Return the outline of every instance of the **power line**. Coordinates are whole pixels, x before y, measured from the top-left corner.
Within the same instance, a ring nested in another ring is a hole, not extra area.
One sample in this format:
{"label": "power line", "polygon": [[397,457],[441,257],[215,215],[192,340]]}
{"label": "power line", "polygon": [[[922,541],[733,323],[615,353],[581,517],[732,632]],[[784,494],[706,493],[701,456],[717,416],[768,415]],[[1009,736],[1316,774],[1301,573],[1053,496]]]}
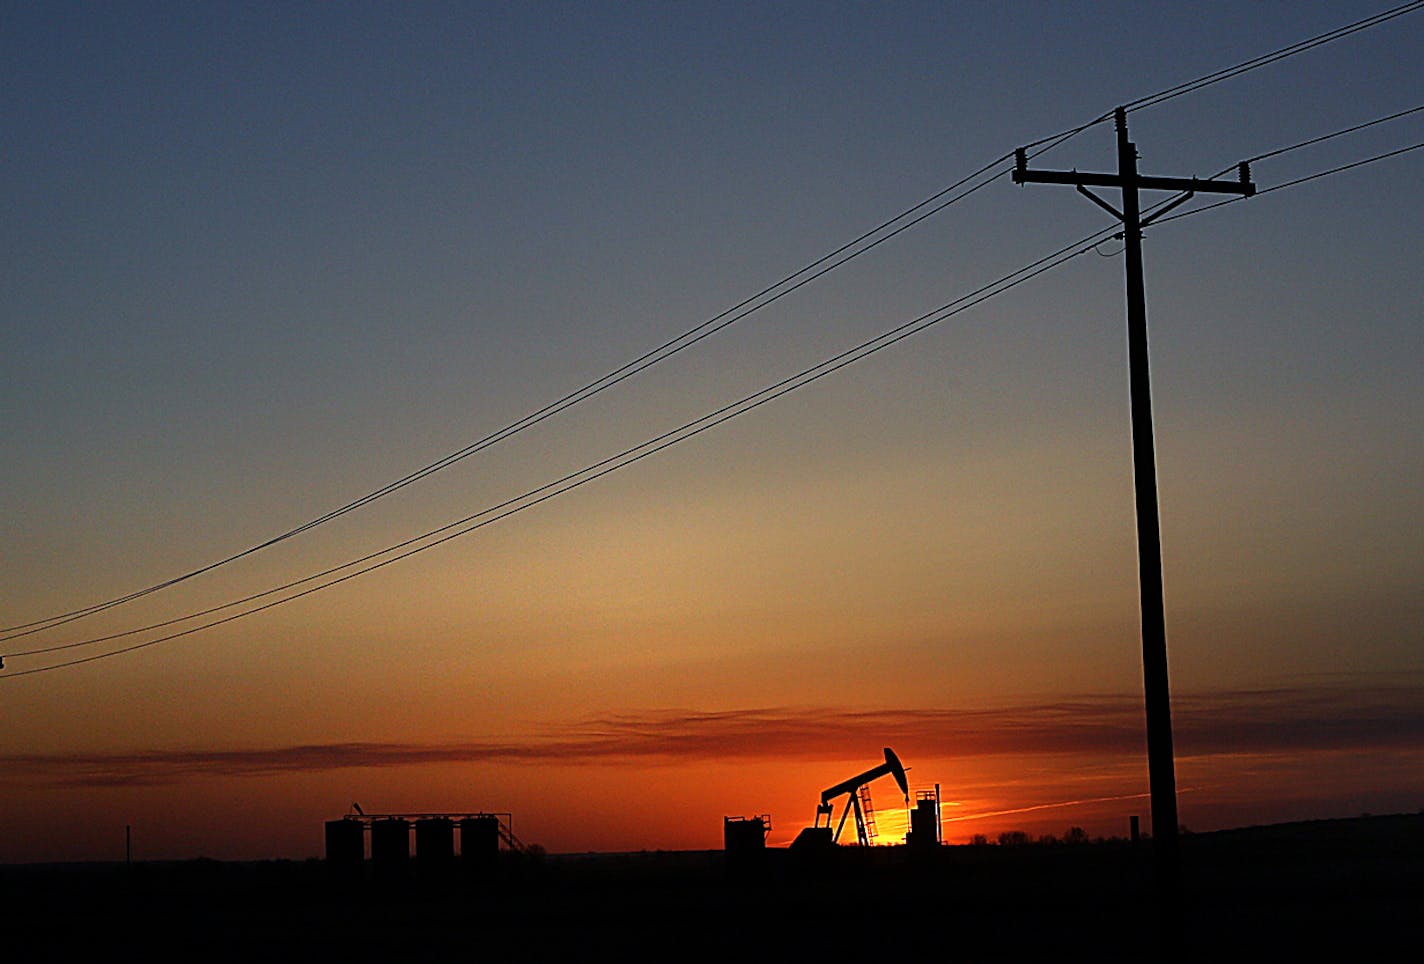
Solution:
{"label": "power line", "polygon": [[[880,245],[972,194],[1007,172],[1007,168],[951,197],[944,198],[1010,157],[1005,153],[974,172],[708,320],[493,433],[376,490],[287,531],[224,558],[138,590],[86,607],[3,628],[0,642],[41,632],[112,608],[174,586],[278,544],[371,503],[558,414],[631,377],[714,334]],[[860,248],[855,247],[901,221],[898,226]]]}
{"label": "power line", "polygon": [[1268,65],[1419,10],[1424,4],[1424,0],[1409,2],[1268,53],[1157,92],[1124,105],[1128,111],[1142,110]]}
{"label": "power line", "polygon": [[[1424,141],[1409,146],[1393,150],[1291,180],[1256,191],[1256,197],[1295,186],[1407,153],[1424,147]],[[1155,223],[1161,224],[1202,213],[1242,199],[1243,198],[1230,198],[1187,211],[1163,217]]]}
{"label": "power line", "polygon": [[[889,332],[780,381],[763,390],[659,436],[518,496],[417,536],[324,571],[212,608],[136,629],[72,643],[40,649],[4,654],[13,657],[54,652],[109,641],[211,614],[278,593],[378,558],[391,552],[405,548],[484,516],[502,510],[568,482],[648,446],[662,441],[704,420],[718,416],[761,395],[779,388],[880,340],[926,320],[969,299],[975,298],[1065,252],[1067,247],[973,291],[941,307],[905,323]],[[1105,232],[1099,231],[1090,237],[1097,237]]]}
{"label": "power line", "polygon": [[[549,500],[687,440],[842,369],[982,303],[1090,251],[1114,232],[1110,227],[1095,232],[947,303],[750,395],[653,438],[509,500],[336,567],[216,607],[138,629],[44,649],[4,655],[25,656],[92,645],[210,615],[298,587],[357,566],[363,567],[289,596],[191,628],[104,653],[1,675],[0,679],[33,675],[117,656],[187,636],[302,598],[433,548]],[[1258,196],[1320,179],[1424,147],[1422,142],[1288,181],[1256,192]],[[1236,198],[1159,219],[1158,224],[1197,214],[1242,198]],[[1153,209],[1168,205],[1170,200],[1154,205]],[[382,560],[393,551],[400,554]]]}
{"label": "power line", "polygon": [[[371,492],[286,531],[226,557],[146,587],[98,603],[0,629],[0,642],[51,629],[172,587],[283,542],[376,501],[560,413],[637,374],[781,298],[899,234],[981,188],[1004,172],[942,202],[943,197],[981,176],[1010,156],[1006,154],[733,306],[604,375],[496,431]],[[1377,25],[1424,7],[1424,0],[1417,0],[1132,101],[1125,106],[1129,110],[1143,109],[1223,81]],[[1081,125],[1024,145],[1037,157],[1111,116],[1109,112]],[[918,212],[924,212],[862,248],[855,247]]]}
{"label": "power line", "polygon": [[[739,400],[646,441],[516,497],[430,531],[330,569],[213,608],[135,630],[8,656],[32,655],[92,645],[212,614],[311,583],[359,565],[364,567],[302,591],[208,623],[112,651],[37,668],[4,674],[0,679],[32,675],[117,656],[197,633],[290,602],[381,568],[489,525],[616,471],[766,404],[959,314],[1096,248],[1113,230],[1106,227],[943,305]],[[1424,147],[1422,142],[1288,181],[1256,192],[1260,195],[1310,182]],[[1235,198],[1160,219],[1159,224],[1197,214],[1239,199]],[[1168,205],[1170,200],[1154,205],[1153,209]],[[400,553],[384,560],[379,558],[394,552]]]}
{"label": "power line", "polygon": [[[1014,182],[1070,185],[1122,223],[1125,248],[1126,308],[1134,489],[1135,497],[1147,753],[1154,838],[1153,847],[1161,934],[1169,946],[1181,936],[1181,873],[1176,782],[1171,713],[1157,471],[1155,462],[1146,301],[1142,248],[1143,228],[1152,221],[1141,214],[1141,192],[1145,189],[1166,189],[1179,192],[1180,198],[1157,212],[1164,215],[1199,192],[1247,198],[1256,194],[1248,163],[1242,162],[1235,180],[1139,175],[1139,153],[1129,133],[1127,108],[1119,107],[1115,113],[1118,164],[1116,173],[1089,173],[1028,167],[1024,150],[1017,153]],[[1120,188],[1120,210],[1092,192],[1090,186]],[[1291,183],[1301,183],[1333,172],[1323,172]]]}
{"label": "power line", "polygon": [[1424,104],[1415,107],[1313,138],[1285,147],[1252,157],[1247,159],[1248,163],[1252,163],[1281,155],[1337,137],[1352,133],[1424,110]]}
{"label": "power line", "polygon": [[[301,586],[356,566],[360,568],[288,596],[190,628],[100,654],[78,658],[46,666],[4,674],[0,679],[33,675],[118,656],[204,631],[284,604],[331,587],[425,551],[533,507],[696,436],[814,382],[976,306],[1091,250],[1111,230],[1102,229],[941,306],[715,411],[517,497],[332,569],[199,613],[147,627],[153,629],[208,615]],[[137,630],[34,652],[74,648],[144,631]],[[384,559],[379,557],[398,551],[397,555]]]}
{"label": "power line", "polygon": [[1320,172],[1290,180],[1258,192],[1260,194],[1265,194],[1291,187],[1328,176],[1370,164],[1374,162],[1407,153],[1424,147],[1424,141],[1409,146],[1386,152]]}
{"label": "power line", "polygon": [[1032,141],[1024,145],[1025,149],[1032,149],[1044,144],[1049,144],[1029,157],[1035,157],[1052,149],[1072,137],[1086,130],[1111,118],[1111,112],[1107,112],[1091,120],[1076,127],[1070,128],[1055,134]]}
{"label": "power line", "polygon": [[[1310,138],[1291,145],[1248,158],[1248,163],[1284,155],[1293,151],[1416,113],[1424,110],[1424,104],[1415,107]],[[1150,219],[1151,214],[1162,208],[1177,205],[1189,196],[1187,192],[1182,192],[1155,204],[1144,213],[1144,217],[1156,223],[1163,223],[1222,206],[1244,199],[1239,197],[1229,198],[1174,215]],[[1367,164],[1416,149],[1416,146],[1388,152],[1258,191],[1258,195]],[[1236,169],[1238,165],[1232,164],[1211,175],[1212,179],[1220,177]]]}
{"label": "power line", "polygon": [[[1242,75],[1416,11],[1424,6],[1424,0],[1413,1],[1257,56],[1227,68],[1223,68],[1138,98],[1122,106],[1130,112],[1147,108]],[[1114,112],[1108,111],[1083,124],[1023,145],[1027,150],[1060,138],[1065,139],[1112,118]]]}

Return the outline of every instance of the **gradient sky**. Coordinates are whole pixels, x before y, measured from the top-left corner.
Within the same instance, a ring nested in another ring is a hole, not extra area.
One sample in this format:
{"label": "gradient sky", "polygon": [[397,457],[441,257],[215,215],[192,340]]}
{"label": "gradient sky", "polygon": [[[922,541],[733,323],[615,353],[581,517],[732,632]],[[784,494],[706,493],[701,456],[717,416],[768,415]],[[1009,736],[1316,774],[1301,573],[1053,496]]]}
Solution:
{"label": "gradient sky", "polygon": [[[1140,97],[1385,9],[1384,3],[1133,4],[14,4],[0,6],[4,314],[0,319],[0,622],[10,626],[114,597],[203,565],[300,524],[496,430],[745,298],[1006,152]],[[521,836],[555,851],[719,847],[722,815],[771,812],[777,844],[811,820],[820,790],[898,750],[916,787],[942,784],[949,841],[1011,829],[1119,834],[1147,806],[1120,257],[1113,244],[695,440],[440,548],[273,611],[114,659],[0,682],[0,861],[115,858],[130,823],[140,857],[320,855],[322,822],[347,811],[509,810]],[[1422,151],[1151,229],[1145,242],[1181,819],[1194,829],[1424,807],[1424,494]],[[334,565],[511,497],[711,410],[937,306],[1105,225],[1104,214],[1068,189],[1003,180],[646,374],[377,504],[174,590],[1,648],[5,654],[172,618]],[[1243,158],[1424,103],[1424,12],[1130,116],[1144,172],[1207,177]],[[1261,188],[1424,140],[1424,113],[1254,165]],[[1112,169],[1112,132],[1098,125],[1042,158],[1043,167]],[[52,660],[6,656],[7,673]]]}

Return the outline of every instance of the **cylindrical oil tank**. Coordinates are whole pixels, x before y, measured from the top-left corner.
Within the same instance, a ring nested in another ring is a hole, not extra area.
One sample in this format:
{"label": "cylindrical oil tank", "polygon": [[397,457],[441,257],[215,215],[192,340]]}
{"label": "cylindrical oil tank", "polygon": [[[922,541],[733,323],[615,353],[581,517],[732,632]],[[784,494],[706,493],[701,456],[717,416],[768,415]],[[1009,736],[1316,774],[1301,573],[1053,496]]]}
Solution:
{"label": "cylindrical oil tank", "polygon": [[430,817],[421,819],[415,823],[416,860],[420,866],[429,869],[444,867],[450,865],[454,858],[454,824],[451,819],[444,817]]}
{"label": "cylindrical oil tank", "polygon": [[498,818],[491,814],[462,818],[459,823],[461,850],[461,859],[468,865],[482,865],[495,863],[498,858],[500,836]]}
{"label": "cylindrical oil tank", "polygon": [[347,819],[326,822],[325,827],[326,853],[327,864],[333,868],[345,870],[359,870],[364,862],[364,827],[362,821]]}
{"label": "cylindrical oil tank", "polygon": [[931,798],[918,800],[915,809],[911,811],[911,829],[906,843],[912,847],[933,849],[939,844],[939,815],[936,801]]}
{"label": "cylindrical oil tank", "polygon": [[383,876],[398,875],[404,872],[410,858],[410,822],[404,819],[392,817],[376,820],[371,825],[371,848],[372,860],[376,873]]}

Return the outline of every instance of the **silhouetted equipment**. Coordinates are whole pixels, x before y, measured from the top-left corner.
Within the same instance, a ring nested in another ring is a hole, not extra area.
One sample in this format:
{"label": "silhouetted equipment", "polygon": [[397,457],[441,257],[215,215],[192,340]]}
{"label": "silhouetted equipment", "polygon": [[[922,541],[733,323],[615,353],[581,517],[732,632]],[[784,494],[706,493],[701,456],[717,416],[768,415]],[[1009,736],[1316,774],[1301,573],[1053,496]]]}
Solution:
{"label": "silhouetted equipment", "polygon": [[481,866],[493,863],[498,857],[501,834],[500,821],[495,815],[479,815],[462,818],[459,822],[462,861],[468,866]]}
{"label": "silhouetted equipment", "polygon": [[770,815],[764,814],[750,817],[742,816],[734,817],[730,816],[724,817],[724,850],[730,856],[740,856],[763,853],[766,848],[766,838],[771,828]]}
{"label": "silhouetted equipment", "polygon": [[[862,818],[857,828],[863,828],[863,833],[858,835],[863,845],[872,845],[878,836],[878,831],[870,789],[867,785],[862,785],[857,791],[859,816]],[[908,805],[908,797],[905,801]]]}
{"label": "silhouetted equipment", "polygon": [[1130,841],[1135,844],[1140,843],[1140,827],[1139,816],[1134,814],[1130,816]]}
{"label": "silhouetted equipment", "polygon": [[525,847],[513,833],[511,814],[481,812],[441,813],[367,814],[355,803],[354,812],[339,820],[325,822],[327,863],[334,869],[358,870],[364,865],[365,833],[369,828],[371,836],[370,855],[376,876],[391,880],[403,874],[411,859],[411,827],[415,828],[415,862],[422,873],[441,872],[454,867],[457,828],[461,861],[468,868],[487,868],[498,862],[501,844],[515,852],[525,852]]}
{"label": "silhouetted equipment", "polygon": [[[868,805],[868,790],[863,796],[861,791],[872,781],[886,775],[892,775],[901,790],[908,807],[909,791],[904,767],[891,749],[884,748],[885,762],[831,787],[822,792],[814,826],[804,829],[793,844],[793,848],[824,847],[838,842],[848,814],[854,810],[856,820],[857,838],[860,845],[869,846],[872,838],[866,816]],[[833,833],[830,826],[834,810],[833,800],[846,795],[847,801]],[[827,820],[825,826],[820,825],[822,816]]]}
{"label": "silhouetted equipment", "polygon": [[[1180,880],[1177,808],[1165,631],[1164,596],[1149,370],[1145,291],[1141,242],[1144,228],[1197,193],[1255,194],[1247,163],[1239,164],[1236,181],[1147,176],[1138,174],[1138,152],[1128,136],[1126,109],[1119,106],[1115,113],[1119,169],[1115,174],[1028,170],[1026,148],[1017,149],[1013,180],[1017,183],[1046,183],[1071,185],[1122,223],[1125,259],[1130,397],[1138,548],[1149,775],[1154,850],[1166,927],[1175,931]],[[1139,194],[1142,189],[1185,192],[1182,196],[1144,217],[1141,212]],[[1121,212],[1089,190],[1089,186],[1120,188]]]}
{"label": "silhouetted equipment", "polygon": [[397,877],[404,873],[410,859],[410,821],[400,817],[391,816],[373,821],[371,827],[371,855],[376,874],[381,877]]}
{"label": "silhouetted equipment", "polygon": [[436,816],[419,819],[415,824],[416,860],[422,870],[435,871],[452,866],[454,861],[454,847],[455,825],[451,818]]}
{"label": "silhouetted equipment", "polygon": [[821,851],[831,848],[834,844],[831,826],[817,826],[806,827],[801,830],[790,846],[791,851]]}
{"label": "silhouetted equipment", "polygon": [[328,865],[335,870],[346,872],[359,871],[364,864],[365,852],[365,825],[359,820],[347,818],[326,822],[325,827],[326,857]]}
{"label": "silhouetted equipment", "polygon": [[940,786],[936,784],[934,790],[917,790],[915,808],[911,811],[910,818],[911,827],[906,837],[906,845],[916,849],[930,849],[938,846],[942,842],[941,823]]}

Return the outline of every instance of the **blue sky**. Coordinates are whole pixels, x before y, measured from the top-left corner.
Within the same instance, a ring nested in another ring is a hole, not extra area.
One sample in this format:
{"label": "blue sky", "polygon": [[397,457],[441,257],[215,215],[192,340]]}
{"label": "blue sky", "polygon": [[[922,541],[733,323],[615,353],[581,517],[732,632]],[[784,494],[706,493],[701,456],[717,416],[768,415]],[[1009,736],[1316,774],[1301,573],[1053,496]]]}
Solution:
{"label": "blue sky", "polygon": [[[4,5],[0,52],[6,117],[0,376],[3,623],[9,625],[131,591],[284,531],[504,425],[724,309],[1019,145],[1085,122],[1122,103],[1385,9],[1381,3],[890,4]],[[589,714],[780,705],[922,709],[1132,691],[1138,684],[1121,271],[1112,243],[983,307],[631,470],[346,588],[178,644],[5,684],[16,721],[5,751],[152,750],[314,740],[508,736]],[[1418,674],[1421,497],[1421,195],[1418,152],[1150,230],[1146,251],[1173,680],[1199,693],[1358,673],[1363,693],[1385,676]],[[696,416],[940,304],[1104,225],[1102,213],[1070,190],[1000,181],[805,289],[594,401],[377,505],[180,591],[93,622],[95,633],[179,614],[321,568],[495,502]],[[1424,13],[1412,15],[1130,116],[1145,172],[1206,177],[1241,159],[1423,103]],[[1424,139],[1418,115],[1255,165],[1262,188]],[[1043,166],[1111,169],[1112,131],[1100,124],[1041,158]]]}

